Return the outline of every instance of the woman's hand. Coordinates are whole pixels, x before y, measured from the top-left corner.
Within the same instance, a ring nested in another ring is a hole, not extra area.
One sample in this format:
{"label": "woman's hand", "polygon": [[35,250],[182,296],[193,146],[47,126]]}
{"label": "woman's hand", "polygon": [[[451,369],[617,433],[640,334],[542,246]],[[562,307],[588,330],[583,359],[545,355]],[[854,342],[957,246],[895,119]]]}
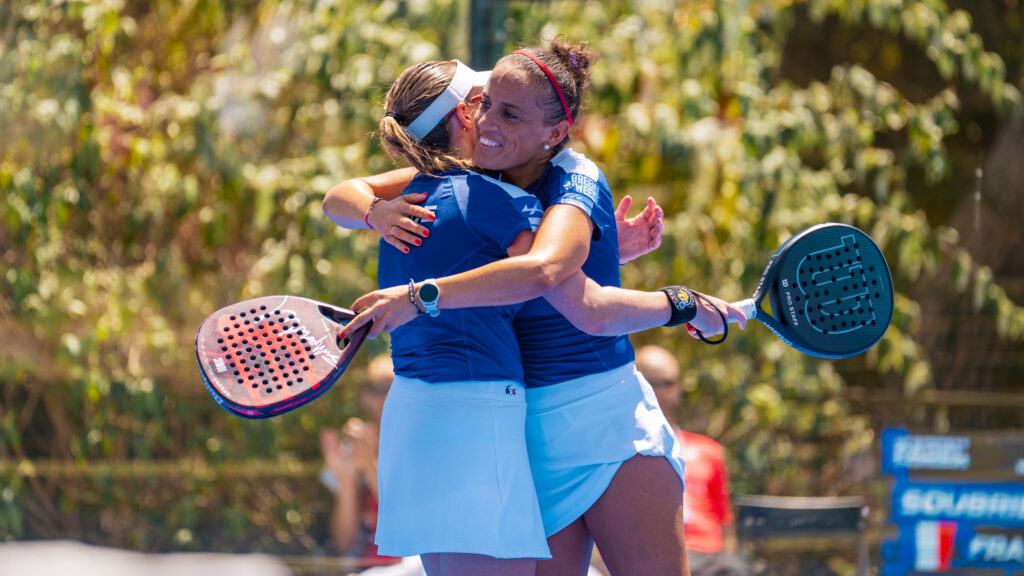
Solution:
{"label": "woman's hand", "polygon": [[341,441],[336,430],[329,428],[321,429],[320,438],[320,447],[325,466],[339,483],[342,484],[353,479],[358,471],[351,444]]}
{"label": "woman's hand", "polygon": [[342,431],[351,447],[353,463],[365,480],[375,482],[376,478],[378,445],[379,440],[376,428],[357,418],[353,417],[348,420],[343,427]]}
{"label": "woman's hand", "polygon": [[434,221],[435,215],[431,211],[419,205],[427,198],[427,193],[403,194],[391,200],[377,200],[372,206],[367,217],[368,223],[380,234],[384,241],[405,253],[410,252],[410,245],[417,246],[422,244],[422,238],[429,236],[429,230],[415,221],[418,220]]}
{"label": "woman's hand", "polygon": [[348,322],[340,332],[340,337],[344,337],[372,320],[374,324],[368,333],[369,339],[374,339],[382,333],[391,331],[401,326],[416,317],[419,311],[415,304],[409,299],[409,286],[397,286],[375,291],[362,296],[352,304],[351,309],[359,312],[355,318]]}
{"label": "woman's hand", "polygon": [[663,211],[652,197],[648,198],[646,207],[641,213],[627,220],[626,215],[632,203],[632,199],[628,194],[622,200],[614,212],[619,245],[619,264],[621,265],[656,249],[660,246],[663,229]]}
{"label": "woman's hand", "polygon": [[[737,322],[741,330],[745,328],[747,318],[741,309],[723,300],[716,297],[701,294],[695,297],[697,308],[697,316],[689,322],[687,326],[699,330],[705,337],[709,337],[721,334],[726,330],[723,321],[723,315],[726,322]],[[699,337],[691,330],[690,335],[697,339]]]}

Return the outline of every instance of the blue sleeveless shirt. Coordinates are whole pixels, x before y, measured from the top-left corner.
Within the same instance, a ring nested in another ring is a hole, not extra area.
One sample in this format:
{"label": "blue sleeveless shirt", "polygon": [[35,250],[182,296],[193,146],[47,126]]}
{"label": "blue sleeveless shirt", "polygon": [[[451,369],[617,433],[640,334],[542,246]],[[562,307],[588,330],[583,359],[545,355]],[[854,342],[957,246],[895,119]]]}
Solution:
{"label": "blue sleeveless shirt", "polygon": [[[527,388],[540,387],[610,370],[635,360],[633,348],[627,336],[606,337],[589,335],[577,329],[542,297],[527,302],[515,317],[514,326],[520,349]],[[582,267],[584,273],[599,284],[620,287],[618,242],[612,194],[605,175],[591,160],[570,149],[563,149],[553,157],[541,178],[526,190],[535,195],[545,209],[556,204],[570,204],[583,210],[591,219],[595,227],[588,257]]]}
{"label": "blue sleeveless shirt", "polygon": [[[446,276],[473,269],[507,256],[506,249],[523,230],[536,230],[543,212],[537,198],[516,187],[470,171],[452,170],[434,176],[417,175],[402,193],[428,193],[422,205],[436,213],[435,221],[420,221],[430,232],[429,240],[407,255],[381,240],[378,275],[379,287],[406,286],[411,279],[418,281]],[[396,374],[433,383],[459,381],[524,380],[518,344],[512,322],[522,305],[443,310],[437,318],[422,314],[391,333],[392,355]]]}

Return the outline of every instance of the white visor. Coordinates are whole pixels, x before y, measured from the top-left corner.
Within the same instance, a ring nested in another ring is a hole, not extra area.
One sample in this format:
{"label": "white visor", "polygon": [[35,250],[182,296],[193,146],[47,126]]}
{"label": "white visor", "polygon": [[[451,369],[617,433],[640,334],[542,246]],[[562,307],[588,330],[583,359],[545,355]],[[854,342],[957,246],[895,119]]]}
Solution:
{"label": "white visor", "polygon": [[473,88],[484,86],[491,71],[477,72],[460,61],[456,60],[457,68],[449,86],[407,127],[407,131],[416,139],[421,139],[431,132],[438,123],[461,102],[467,98]]}

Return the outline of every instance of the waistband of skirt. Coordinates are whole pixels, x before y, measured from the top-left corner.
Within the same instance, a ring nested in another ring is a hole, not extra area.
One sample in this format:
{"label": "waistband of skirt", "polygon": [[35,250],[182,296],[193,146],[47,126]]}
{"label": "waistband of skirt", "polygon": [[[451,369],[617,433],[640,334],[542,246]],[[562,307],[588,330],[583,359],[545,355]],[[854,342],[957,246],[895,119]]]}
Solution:
{"label": "waistband of skirt", "polygon": [[429,399],[478,399],[495,401],[526,402],[526,389],[522,383],[509,380],[495,381],[459,381],[436,383],[428,382],[423,380],[396,375],[388,393],[397,397]]}
{"label": "waistband of skirt", "polygon": [[547,386],[527,389],[527,397],[530,411],[541,410],[570,403],[595,394],[629,380],[635,379],[640,375],[632,361],[605,372],[597,373]]}

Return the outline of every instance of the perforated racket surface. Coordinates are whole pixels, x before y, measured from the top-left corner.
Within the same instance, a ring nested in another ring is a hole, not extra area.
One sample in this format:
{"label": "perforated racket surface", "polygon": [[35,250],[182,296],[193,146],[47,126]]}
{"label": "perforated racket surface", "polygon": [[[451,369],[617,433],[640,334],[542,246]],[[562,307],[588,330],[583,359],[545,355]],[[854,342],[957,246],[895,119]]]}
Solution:
{"label": "perforated racket surface", "polygon": [[247,418],[267,418],[293,410],[312,401],[328,390],[344,371],[365,339],[369,326],[363,326],[342,343],[336,338],[342,325],[355,316],[355,312],[297,296],[268,296],[232,304],[213,313],[200,325],[196,338],[197,363],[205,385],[216,401],[229,412]]}
{"label": "perforated racket surface", "polygon": [[[825,223],[806,229],[783,244],[771,258],[752,298],[736,303],[751,318],[759,320],[790,346],[810,355],[827,358],[843,358],[859,354],[870,348],[884,335],[892,319],[894,297],[890,272],[881,250],[867,234],[852,226],[835,223]],[[771,315],[761,307],[765,297],[770,301]]]}

